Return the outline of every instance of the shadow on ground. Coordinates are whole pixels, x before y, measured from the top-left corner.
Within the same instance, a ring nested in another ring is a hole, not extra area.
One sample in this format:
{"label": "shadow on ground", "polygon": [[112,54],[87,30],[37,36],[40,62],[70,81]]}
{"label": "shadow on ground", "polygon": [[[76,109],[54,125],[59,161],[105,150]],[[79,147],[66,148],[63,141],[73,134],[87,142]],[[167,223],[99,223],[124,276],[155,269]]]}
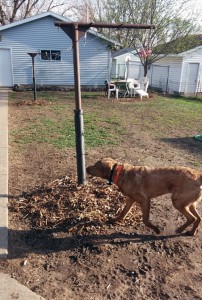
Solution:
{"label": "shadow on ground", "polygon": [[197,140],[193,137],[183,137],[179,138],[180,137],[176,138],[164,138],[160,140],[162,141],[169,144],[174,147],[177,148],[183,149],[191,153],[196,154],[201,154],[202,156],[202,142]]}
{"label": "shadow on ground", "polygon": [[66,236],[62,236],[61,231],[53,229],[49,229],[47,230],[9,230],[9,238],[12,242],[9,247],[9,259],[24,257],[30,253],[45,254],[56,252],[64,251],[79,250],[86,248],[91,252],[97,253],[99,254],[100,250],[99,246],[108,244],[115,245],[126,245],[130,243],[138,244],[139,243],[146,243],[165,240],[178,237],[180,236],[175,234],[171,235],[160,235],[156,236],[151,234],[134,234],[118,233],[91,235],[69,235],[63,231],[63,235],[65,234]]}

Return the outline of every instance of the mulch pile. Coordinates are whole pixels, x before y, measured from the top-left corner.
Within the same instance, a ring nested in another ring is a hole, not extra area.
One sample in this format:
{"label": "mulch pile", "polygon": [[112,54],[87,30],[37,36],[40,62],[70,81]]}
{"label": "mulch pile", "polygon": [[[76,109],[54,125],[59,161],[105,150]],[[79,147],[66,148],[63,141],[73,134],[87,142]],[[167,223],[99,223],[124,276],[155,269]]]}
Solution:
{"label": "mulch pile", "polygon": [[13,102],[12,103],[11,105],[18,106],[40,106],[51,105],[52,103],[52,102],[42,99],[32,100],[29,99],[25,100],[21,100]]}
{"label": "mulch pile", "polygon": [[[9,208],[12,213],[16,213],[20,218],[24,218],[31,228],[36,229],[42,229],[63,228],[73,234],[86,234],[95,233],[95,227],[97,233],[101,233],[103,227],[107,222],[109,218],[115,216],[120,209],[124,206],[126,200],[115,185],[110,186],[104,181],[100,179],[94,178],[89,179],[86,185],[77,185],[76,178],[70,177],[64,177],[64,178],[56,180],[48,184],[45,184],[21,195],[10,199],[9,204]],[[128,216],[124,221],[128,225],[134,225],[140,218],[140,212],[139,207],[134,204]]]}

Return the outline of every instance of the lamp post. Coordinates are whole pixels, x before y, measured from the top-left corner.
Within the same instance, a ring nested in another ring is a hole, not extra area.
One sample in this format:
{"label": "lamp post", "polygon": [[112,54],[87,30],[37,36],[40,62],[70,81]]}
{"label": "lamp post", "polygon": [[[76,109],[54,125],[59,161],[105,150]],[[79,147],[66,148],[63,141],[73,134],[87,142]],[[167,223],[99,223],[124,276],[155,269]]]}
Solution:
{"label": "lamp post", "polygon": [[32,58],[32,70],[33,84],[34,98],[34,100],[37,100],[36,94],[36,90],[35,75],[35,70],[34,59],[37,54],[38,53],[34,53],[28,52],[30,53],[26,53]]}

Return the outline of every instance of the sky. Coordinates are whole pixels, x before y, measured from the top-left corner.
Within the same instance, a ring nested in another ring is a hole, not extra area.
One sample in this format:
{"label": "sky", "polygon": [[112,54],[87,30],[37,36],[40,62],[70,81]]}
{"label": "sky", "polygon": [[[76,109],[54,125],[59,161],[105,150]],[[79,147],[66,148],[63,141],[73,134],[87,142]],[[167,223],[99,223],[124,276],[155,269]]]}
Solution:
{"label": "sky", "polygon": [[202,0],[193,0],[191,1],[192,5],[190,8],[190,12],[193,10],[198,16],[198,20],[199,20],[201,27],[202,25]]}
{"label": "sky", "polygon": [[[186,10],[185,11],[185,15],[189,17],[193,14],[191,13],[194,12],[196,16],[197,14],[197,19],[202,27],[202,0],[188,0],[189,1],[189,5],[188,5]],[[187,0],[175,0],[177,2],[175,3],[180,5],[181,2],[185,2],[185,4]],[[89,1],[93,2],[96,0],[91,0]],[[81,0],[82,4],[83,2],[83,0]],[[55,9],[58,10],[58,7]],[[79,0],[77,0],[78,1],[79,3]],[[86,1],[88,0],[84,0]],[[0,1],[1,3],[1,0]]]}

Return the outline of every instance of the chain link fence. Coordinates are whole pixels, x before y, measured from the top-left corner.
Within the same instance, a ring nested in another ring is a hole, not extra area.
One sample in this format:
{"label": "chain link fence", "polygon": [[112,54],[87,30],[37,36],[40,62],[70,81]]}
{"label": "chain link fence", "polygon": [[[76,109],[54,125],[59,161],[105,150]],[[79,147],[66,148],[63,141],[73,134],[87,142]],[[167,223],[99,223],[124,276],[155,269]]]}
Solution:
{"label": "chain link fence", "polygon": [[[198,94],[202,93],[202,79],[198,73],[198,78],[196,82],[190,83],[186,78],[180,82],[180,75],[178,80],[174,77],[173,79],[173,75],[170,71],[170,66],[164,66],[156,64],[152,64],[148,71],[149,87],[157,91],[168,93],[181,94],[179,93],[185,94],[190,92],[187,91],[191,91],[190,94]],[[111,74],[111,78],[115,78],[122,79],[131,78],[138,79],[144,76],[143,66],[139,62],[135,61],[128,61],[124,64],[117,64],[115,69],[113,67]]]}

